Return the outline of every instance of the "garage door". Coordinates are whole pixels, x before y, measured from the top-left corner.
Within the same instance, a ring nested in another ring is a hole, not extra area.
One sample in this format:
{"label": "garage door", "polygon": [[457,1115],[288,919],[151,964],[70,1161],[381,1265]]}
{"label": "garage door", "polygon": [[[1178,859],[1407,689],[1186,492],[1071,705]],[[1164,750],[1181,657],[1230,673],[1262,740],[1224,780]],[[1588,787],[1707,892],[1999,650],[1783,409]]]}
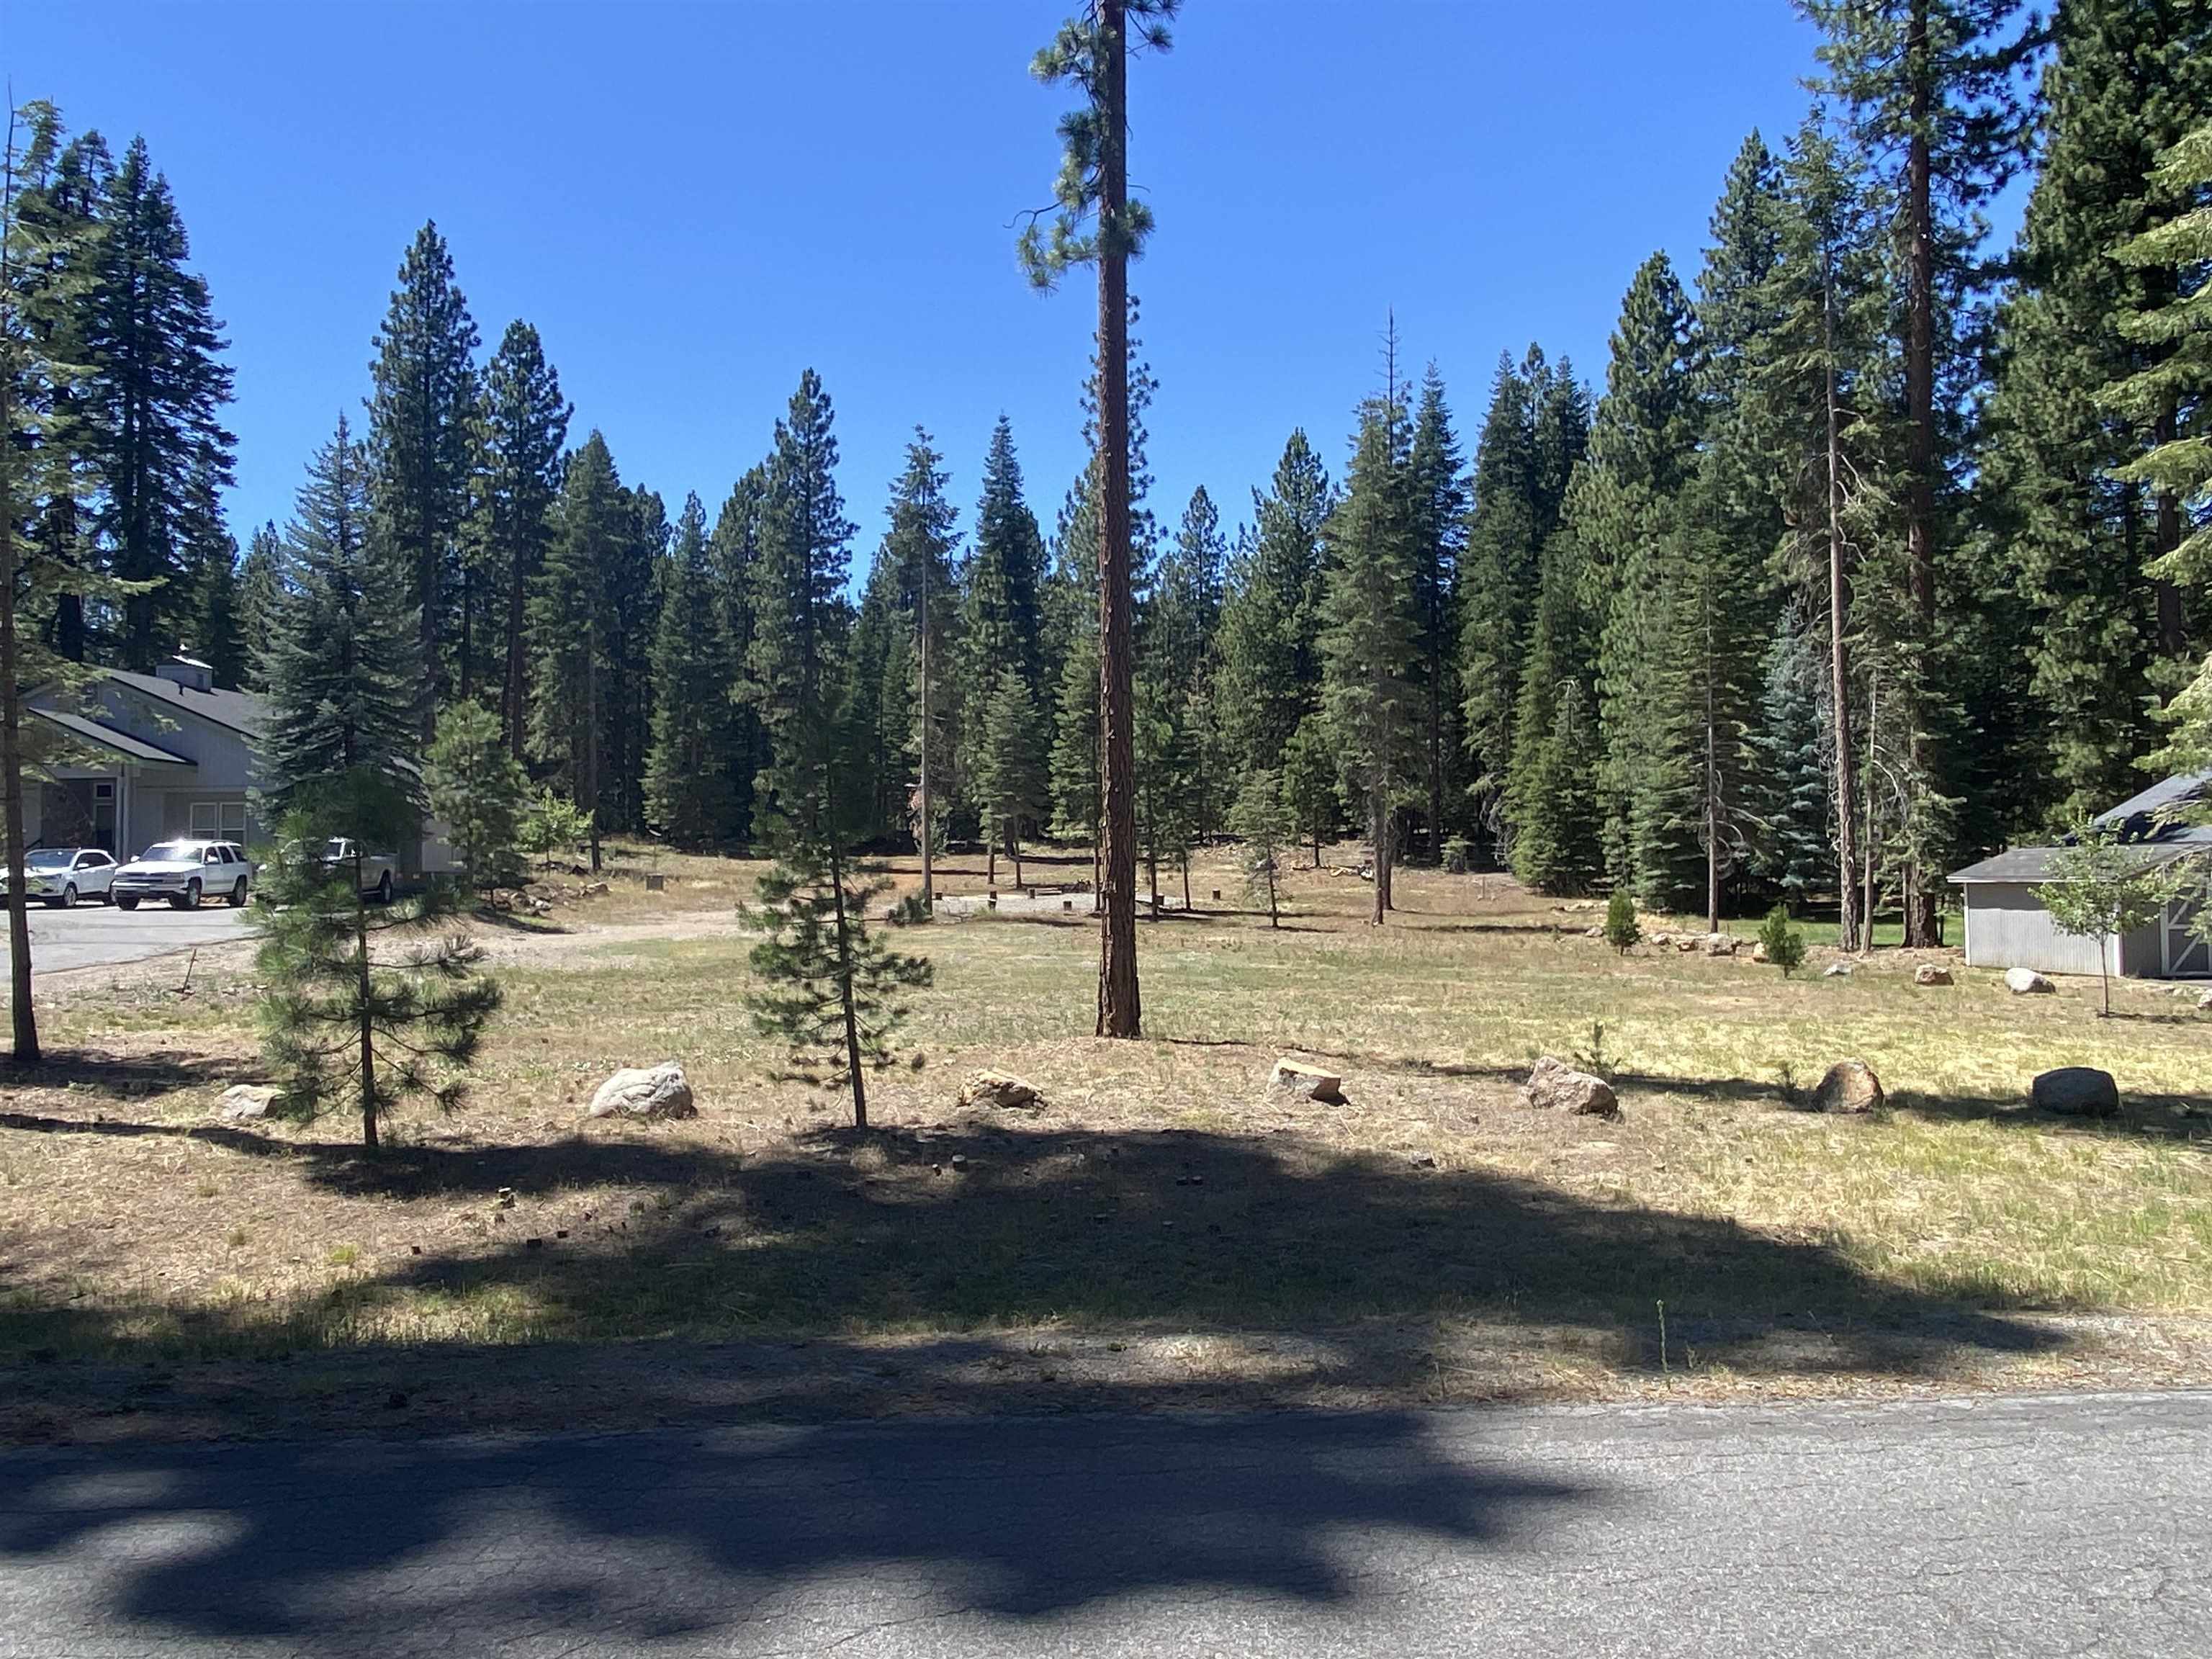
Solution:
{"label": "garage door", "polygon": [[2176,902],[2168,905],[2165,921],[2164,957],[2165,973],[2169,977],[2192,977],[2212,976],[2212,942],[2196,931],[2204,912],[2202,904]]}

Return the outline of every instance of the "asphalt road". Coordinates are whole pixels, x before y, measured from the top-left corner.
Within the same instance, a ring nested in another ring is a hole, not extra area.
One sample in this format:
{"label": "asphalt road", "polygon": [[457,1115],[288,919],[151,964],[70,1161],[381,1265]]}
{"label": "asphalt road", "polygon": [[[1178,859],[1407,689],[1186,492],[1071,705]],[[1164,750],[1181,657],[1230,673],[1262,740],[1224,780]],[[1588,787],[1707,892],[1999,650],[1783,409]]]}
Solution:
{"label": "asphalt road", "polygon": [[[51,909],[35,902],[29,909],[33,973],[124,963],[245,936],[248,913],[215,901],[204,905],[197,913],[174,911],[165,902],[143,904],[128,914],[105,904],[82,903],[72,909]],[[8,982],[11,970],[4,948],[0,948],[0,985]]]}
{"label": "asphalt road", "polygon": [[921,1659],[921,1656],[1582,1656],[2199,1655],[2212,1652],[2212,1395],[2176,1394],[1813,1408],[1489,1410],[1435,1414],[1191,1419],[1077,1418],[647,1433],[615,1437],[40,1450],[0,1455],[0,1656],[110,1656],[839,1655],[841,1659]]}

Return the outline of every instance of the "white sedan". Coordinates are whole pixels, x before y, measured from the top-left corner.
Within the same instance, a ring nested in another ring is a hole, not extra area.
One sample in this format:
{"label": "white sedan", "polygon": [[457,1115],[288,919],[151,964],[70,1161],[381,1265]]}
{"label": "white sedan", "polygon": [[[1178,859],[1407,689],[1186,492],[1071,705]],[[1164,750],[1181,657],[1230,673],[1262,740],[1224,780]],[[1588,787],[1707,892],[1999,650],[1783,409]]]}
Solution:
{"label": "white sedan", "polygon": [[[109,854],[97,848],[40,848],[26,855],[26,892],[52,908],[71,908],[82,898],[111,899],[111,887],[118,866]],[[7,873],[0,871],[0,892],[4,892],[8,884]]]}

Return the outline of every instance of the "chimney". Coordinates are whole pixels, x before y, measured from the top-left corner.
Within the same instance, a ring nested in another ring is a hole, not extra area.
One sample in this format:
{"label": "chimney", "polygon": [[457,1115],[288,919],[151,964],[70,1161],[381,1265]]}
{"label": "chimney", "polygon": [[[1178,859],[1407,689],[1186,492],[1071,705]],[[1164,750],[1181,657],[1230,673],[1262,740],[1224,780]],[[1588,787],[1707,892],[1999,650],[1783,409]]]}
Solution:
{"label": "chimney", "polygon": [[197,659],[179,655],[158,665],[155,672],[158,677],[187,690],[210,691],[214,689],[212,667],[208,664]]}

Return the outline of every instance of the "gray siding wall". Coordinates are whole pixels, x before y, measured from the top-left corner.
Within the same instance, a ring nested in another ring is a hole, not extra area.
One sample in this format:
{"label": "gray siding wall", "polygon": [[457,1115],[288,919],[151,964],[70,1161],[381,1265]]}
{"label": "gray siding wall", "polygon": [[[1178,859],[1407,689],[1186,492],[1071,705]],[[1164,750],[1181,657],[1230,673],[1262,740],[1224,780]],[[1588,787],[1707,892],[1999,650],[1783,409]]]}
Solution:
{"label": "gray siding wall", "polygon": [[[2060,933],[2031,885],[2025,884],[1977,883],[1963,886],[1968,965],[2002,969],[2020,966],[2046,973],[2099,975],[2099,941]],[[2110,969],[2116,975],[2154,977],[2161,972],[2160,942],[2157,927],[2128,934],[2111,943]]]}
{"label": "gray siding wall", "polygon": [[136,738],[198,763],[198,783],[211,790],[243,793],[255,783],[253,754],[246,737],[237,731],[155,704],[129,688],[108,681],[99,687],[95,695],[107,721]]}

